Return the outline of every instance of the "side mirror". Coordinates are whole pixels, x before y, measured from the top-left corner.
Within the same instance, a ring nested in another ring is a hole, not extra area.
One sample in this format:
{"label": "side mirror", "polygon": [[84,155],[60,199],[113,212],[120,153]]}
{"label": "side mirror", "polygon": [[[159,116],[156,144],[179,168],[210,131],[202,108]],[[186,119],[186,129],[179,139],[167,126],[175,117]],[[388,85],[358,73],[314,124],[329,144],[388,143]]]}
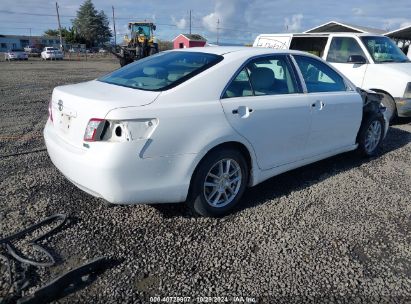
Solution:
{"label": "side mirror", "polygon": [[361,55],[353,55],[349,56],[349,57],[347,61],[347,63],[360,64],[366,64],[367,62],[366,58],[365,58]]}

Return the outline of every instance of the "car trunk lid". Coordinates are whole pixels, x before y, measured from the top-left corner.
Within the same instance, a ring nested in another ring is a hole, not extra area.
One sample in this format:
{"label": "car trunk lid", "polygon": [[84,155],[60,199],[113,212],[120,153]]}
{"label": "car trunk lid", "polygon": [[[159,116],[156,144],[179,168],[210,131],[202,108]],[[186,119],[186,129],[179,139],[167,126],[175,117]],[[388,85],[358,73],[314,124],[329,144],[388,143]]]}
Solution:
{"label": "car trunk lid", "polygon": [[73,85],[60,86],[54,89],[52,96],[52,105],[53,124],[60,137],[74,146],[83,147],[83,138],[86,127],[91,118],[105,118],[108,112],[114,109],[128,107],[144,106],[153,102],[158,96],[160,92],[145,91],[109,84],[96,80]]}

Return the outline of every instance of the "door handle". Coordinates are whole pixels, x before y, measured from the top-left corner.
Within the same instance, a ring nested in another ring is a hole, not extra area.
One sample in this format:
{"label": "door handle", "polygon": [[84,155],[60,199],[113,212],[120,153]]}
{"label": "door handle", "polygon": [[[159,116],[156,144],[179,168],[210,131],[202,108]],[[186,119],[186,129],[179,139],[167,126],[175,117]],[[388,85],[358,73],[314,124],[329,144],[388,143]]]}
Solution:
{"label": "door handle", "polygon": [[233,109],[232,112],[232,114],[241,116],[239,117],[241,118],[248,118],[253,111],[254,110],[246,106],[240,106],[236,109]]}
{"label": "door handle", "polygon": [[311,108],[318,108],[318,110],[322,110],[325,106],[326,105],[323,101],[317,100],[317,101],[311,104]]}

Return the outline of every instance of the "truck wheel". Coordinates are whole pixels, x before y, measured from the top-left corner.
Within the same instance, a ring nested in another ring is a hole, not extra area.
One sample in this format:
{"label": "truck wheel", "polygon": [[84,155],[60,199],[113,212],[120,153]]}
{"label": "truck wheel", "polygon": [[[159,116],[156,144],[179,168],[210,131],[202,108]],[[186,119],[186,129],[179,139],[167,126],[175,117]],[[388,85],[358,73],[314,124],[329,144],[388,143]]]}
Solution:
{"label": "truck wheel", "polygon": [[149,54],[150,56],[155,54],[159,52],[158,51],[155,47],[151,47],[150,50]]}
{"label": "truck wheel", "polygon": [[225,215],[237,205],[241,198],[247,186],[249,173],[247,163],[244,157],[239,151],[231,149],[221,149],[210,152],[200,163],[192,178],[192,182],[190,188],[190,192],[186,202],[191,209],[198,215],[210,217],[216,217]]}
{"label": "truck wheel", "polygon": [[124,58],[120,58],[119,61],[121,67],[125,66],[127,64],[127,60]]}
{"label": "truck wheel", "polygon": [[384,118],[380,115],[372,115],[364,119],[362,124],[357,138],[358,145],[358,150],[363,156],[367,157],[371,157],[377,155],[380,151],[384,135],[384,127],[385,123]]}
{"label": "truck wheel", "polygon": [[386,116],[390,124],[397,118],[397,113],[396,106],[395,102],[392,97],[387,94],[381,93],[383,96],[383,98],[381,102],[386,109]]}

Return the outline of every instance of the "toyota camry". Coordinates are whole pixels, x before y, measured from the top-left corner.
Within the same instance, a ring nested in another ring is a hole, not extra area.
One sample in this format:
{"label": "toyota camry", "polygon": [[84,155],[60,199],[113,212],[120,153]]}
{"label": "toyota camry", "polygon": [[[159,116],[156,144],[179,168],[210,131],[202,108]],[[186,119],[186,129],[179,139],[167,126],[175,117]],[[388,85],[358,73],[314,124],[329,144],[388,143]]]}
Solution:
{"label": "toyota camry", "polygon": [[307,53],[295,51],[240,47],[205,47],[163,52],[135,62],[98,79],[82,83],[55,87],[49,106],[49,118],[43,132],[49,156],[56,167],[77,187],[94,196],[116,204],[185,202],[197,213],[204,216],[221,216],[231,211],[239,202],[246,189],[283,172],[341,153],[357,149],[362,155],[371,156],[377,154],[388,127],[377,98],[369,92],[361,92],[347,79],[324,61]]}

